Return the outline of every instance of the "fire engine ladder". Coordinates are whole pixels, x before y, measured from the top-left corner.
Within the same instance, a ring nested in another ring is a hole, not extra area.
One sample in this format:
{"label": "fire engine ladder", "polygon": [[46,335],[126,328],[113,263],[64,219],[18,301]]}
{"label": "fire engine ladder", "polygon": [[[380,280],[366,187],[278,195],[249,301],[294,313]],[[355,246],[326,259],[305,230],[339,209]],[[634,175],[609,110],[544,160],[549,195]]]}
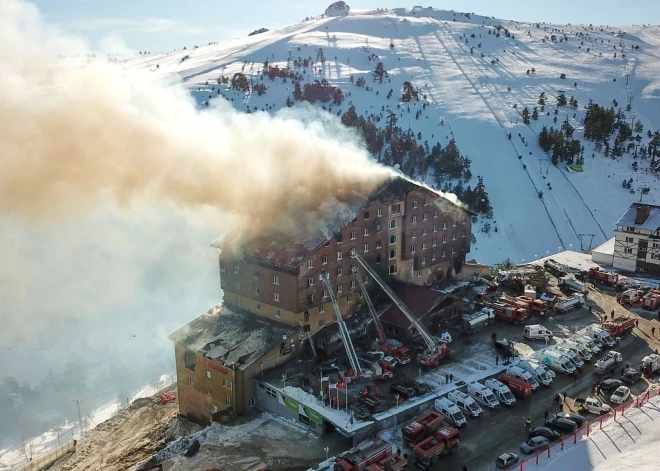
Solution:
{"label": "fire engine ladder", "polygon": [[354,272],[357,280],[367,304],[375,325],[379,338],[381,342],[387,342],[387,337],[373,305],[369,296],[365,285],[358,271],[357,267],[355,267]]}
{"label": "fire engine ladder", "polygon": [[356,259],[367,272],[378,284],[392,300],[394,303],[408,319],[416,330],[419,332],[427,346],[431,351],[438,351],[438,345],[425,328],[414,316],[407,307],[396,295],[393,291],[380,277],[357,253],[354,248],[350,256]]}
{"label": "fire engine ladder", "polygon": [[346,349],[349,361],[354,373],[360,377],[362,374],[360,363],[350,337],[350,334],[341,314],[337,300],[329,279],[329,274],[326,272],[321,272],[319,276],[320,280],[325,284],[337,317],[337,321],[339,329],[344,345]]}
{"label": "fire engine ladder", "polygon": [[308,340],[311,346],[312,351],[315,358],[317,355],[317,353],[315,347],[314,342],[311,335],[311,329],[309,333],[308,331]]}

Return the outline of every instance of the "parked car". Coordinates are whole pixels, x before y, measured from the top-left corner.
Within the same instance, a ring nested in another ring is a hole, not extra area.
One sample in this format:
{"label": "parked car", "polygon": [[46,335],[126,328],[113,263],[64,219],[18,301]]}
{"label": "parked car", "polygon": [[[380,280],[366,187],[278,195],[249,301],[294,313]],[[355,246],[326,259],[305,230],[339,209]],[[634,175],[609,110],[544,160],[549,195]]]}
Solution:
{"label": "parked car", "polygon": [[313,370],[315,373],[319,373],[319,372],[324,374],[338,372],[340,368],[334,363],[330,364],[322,365],[315,365]]}
{"label": "parked car", "polygon": [[605,392],[611,392],[615,390],[619,387],[623,385],[623,382],[619,380],[615,379],[608,379],[601,382],[600,385],[601,390]]}
{"label": "parked car", "polygon": [[531,429],[529,433],[529,437],[535,437],[539,436],[547,438],[551,441],[561,438],[562,434],[560,432],[551,429],[547,427],[536,427]]}
{"label": "parked car", "polygon": [[416,394],[414,388],[402,382],[398,382],[390,385],[390,391],[394,394],[398,394],[406,398],[410,398]]}
{"label": "parked car", "polygon": [[498,469],[509,469],[513,465],[519,461],[519,455],[512,453],[504,453],[495,460],[495,464]]}
{"label": "parked car", "polygon": [[642,378],[642,373],[634,369],[629,369],[621,376],[621,380],[625,383],[629,385],[633,384],[637,381]]}
{"label": "parked car", "polygon": [[371,396],[363,396],[357,401],[361,404],[366,407],[369,411],[374,412],[379,412],[384,410],[384,406],[383,402],[379,399],[375,397],[370,395]]}
{"label": "parked car", "polygon": [[558,431],[565,434],[570,433],[577,429],[577,424],[570,420],[563,418],[550,418],[545,421],[545,426]]}
{"label": "parked car", "polygon": [[585,417],[581,416],[581,415],[570,412],[560,412],[556,414],[556,418],[561,418],[569,420],[575,423],[576,423],[577,427],[581,427],[585,425],[587,421]]}
{"label": "parked car", "polygon": [[423,395],[432,390],[432,389],[428,384],[423,381],[419,379],[415,379],[415,380],[408,382],[404,383],[413,389],[417,395]]}
{"label": "parked car", "polygon": [[627,400],[630,396],[630,389],[626,386],[619,386],[610,397],[610,401],[617,404],[621,404]]}
{"label": "parked car", "polygon": [[505,339],[500,339],[495,341],[495,348],[499,353],[507,355],[511,357],[519,356],[519,352],[514,348],[513,343]]}
{"label": "parked car", "polygon": [[525,454],[530,454],[537,450],[546,448],[549,444],[549,439],[545,437],[540,436],[536,436],[527,440],[527,441],[522,443],[520,447],[521,451]]}
{"label": "parked car", "polygon": [[348,408],[356,419],[362,420],[367,419],[371,414],[369,410],[365,406],[355,403],[351,403],[353,404],[349,404]]}

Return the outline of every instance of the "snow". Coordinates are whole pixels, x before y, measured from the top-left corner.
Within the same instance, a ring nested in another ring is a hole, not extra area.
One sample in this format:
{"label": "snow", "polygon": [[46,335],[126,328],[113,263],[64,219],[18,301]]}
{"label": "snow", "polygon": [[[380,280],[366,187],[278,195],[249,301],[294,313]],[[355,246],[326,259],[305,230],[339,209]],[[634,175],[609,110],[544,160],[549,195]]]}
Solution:
{"label": "snow", "polygon": [[531,265],[543,266],[544,262],[551,259],[565,266],[569,271],[571,270],[576,272],[585,271],[593,267],[599,267],[598,263],[593,263],[591,255],[573,251],[564,251],[559,253],[530,262]]}
{"label": "snow", "polygon": [[335,17],[348,15],[350,11],[350,7],[346,3],[342,1],[337,2],[333,3],[325,10],[325,17]]}
{"label": "snow", "polygon": [[[333,114],[346,111],[351,101],[359,114],[387,112],[388,108],[396,112],[399,126],[422,134],[422,141],[445,146],[453,137],[462,153],[471,159],[473,179],[468,183],[475,186],[477,175],[482,175],[494,209],[490,233],[481,232],[484,220],[473,226],[477,241],[471,254],[488,265],[509,258],[516,263],[580,246],[580,234],[594,234],[593,247],[608,240],[615,223],[639,196],[639,187],[652,188],[643,201],[660,204],[659,178],[645,171],[649,161],[641,159],[639,172],[631,169],[633,158],[628,153],[617,159],[602,156],[583,136],[584,105],[591,99],[602,106],[611,106],[614,98],[624,107],[629,95],[633,100],[634,119],[643,122],[642,144],[649,142],[645,132],[658,126],[657,96],[660,91],[660,26],[626,26],[623,39],[614,37],[618,29],[571,25],[556,25],[514,22],[427,8],[369,11],[352,11],[343,17],[319,17],[253,36],[188,50],[126,57],[126,66],[140,68],[172,80],[181,77],[200,104],[221,92],[239,110],[250,108],[274,113],[286,107],[285,100],[292,92],[291,81],[263,80],[268,89],[264,95],[244,94],[217,83],[218,76],[243,72],[258,81],[264,60],[285,68],[289,56],[316,59],[319,46],[327,59],[318,73],[318,64],[307,69],[308,81],[325,79],[350,94],[340,106],[331,106]],[[537,143],[537,135],[543,126],[557,126],[553,121],[558,89],[578,99],[579,109],[560,108],[557,122],[568,118],[585,148],[584,172],[569,172],[565,164],[553,165]],[[422,108],[423,100],[398,109],[396,98],[404,81],[412,81],[429,103],[419,120],[413,117]],[[545,113],[526,127],[519,116],[524,106],[532,110],[543,91],[547,98]],[[382,61],[392,81],[379,84],[370,77],[377,60]],[[568,42],[542,41],[553,33],[552,28],[561,29],[569,38]],[[508,29],[515,38],[487,34],[499,24]],[[350,83],[350,76],[365,78],[372,92]],[[634,178],[633,191],[621,187],[622,179]],[[624,41],[626,58],[622,60],[619,42]],[[390,88],[395,92],[392,99],[385,98]],[[385,127],[385,119],[376,124]],[[567,80],[558,78],[564,72]]]}
{"label": "snow", "polygon": [[615,242],[615,238],[613,237],[607,241],[599,246],[592,250],[592,254],[595,252],[603,254],[612,255],[614,252]]}
{"label": "snow", "polygon": [[649,471],[658,469],[656,452],[657,446],[657,439],[660,434],[660,407],[660,398],[656,396],[639,408],[632,407],[627,408],[624,417],[617,413],[617,421],[609,418],[600,431],[596,426],[590,437],[582,436],[574,446],[571,440],[567,440],[563,453],[556,445],[551,452],[551,457],[547,459],[547,454],[541,454],[538,468],[533,461],[526,465],[545,471],[582,471],[588,469],[595,471],[614,471],[622,469],[633,471]]}

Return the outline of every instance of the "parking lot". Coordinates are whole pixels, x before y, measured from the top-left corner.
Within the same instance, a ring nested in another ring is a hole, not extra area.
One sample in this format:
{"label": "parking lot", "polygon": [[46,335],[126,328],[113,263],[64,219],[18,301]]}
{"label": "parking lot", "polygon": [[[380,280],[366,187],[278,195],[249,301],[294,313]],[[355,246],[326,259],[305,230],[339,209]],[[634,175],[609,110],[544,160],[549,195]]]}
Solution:
{"label": "parking lot", "polygon": [[[530,417],[533,427],[543,425],[546,410],[553,416],[560,409],[553,403],[553,394],[566,392],[569,398],[564,409],[574,411],[573,398],[591,395],[592,382],[603,378],[593,372],[593,360],[585,365],[583,373],[576,377],[570,377],[557,373],[553,384],[548,387],[542,387],[529,398],[520,401],[512,408],[501,408],[494,411],[486,410],[482,418],[468,419],[468,426],[461,430],[461,445],[455,454],[445,457],[431,469],[444,469],[459,470],[465,465],[470,471],[495,469],[494,461],[501,453],[508,452],[520,453],[519,448],[521,443],[526,440],[525,419]],[[547,318],[532,317],[527,323],[540,323],[553,331],[556,337],[562,337],[599,320],[598,316],[615,310],[615,316],[630,315],[639,316],[639,324],[632,333],[622,338],[620,346],[615,349],[623,354],[623,363],[629,362],[633,368],[638,368],[642,358],[660,347],[660,330],[653,337],[651,327],[660,327],[657,314],[637,309],[632,312],[617,303],[614,290],[601,291],[591,288],[585,308]],[[457,336],[455,341],[463,344],[476,343],[489,343],[491,334],[496,331],[498,338],[505,337],[515,343],[516,347],[523,355],[545,347],[545,343],[524,341],[522,335],[523,327],[499,322],[471,336]],[[650,386],[646,377],[630,387],[633,395],[643,394]],[[600,398],[609,400],[609,394]],[[618,366],[616,373],[621,374]],[[593,313],[589,313],[589,305]],[[493,349],[493,363],[495,353]]]}

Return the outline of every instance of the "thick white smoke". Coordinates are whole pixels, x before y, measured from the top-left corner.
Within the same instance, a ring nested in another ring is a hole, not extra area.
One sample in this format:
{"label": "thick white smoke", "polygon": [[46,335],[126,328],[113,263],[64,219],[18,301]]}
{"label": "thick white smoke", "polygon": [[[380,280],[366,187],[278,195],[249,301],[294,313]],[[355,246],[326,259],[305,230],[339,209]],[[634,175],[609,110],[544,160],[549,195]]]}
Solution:
{"label": "thick white smoke", "polygon": [[[3,305],[0,314],[0,374],[18,374],[26,365],[9,361],[14,345],[28,344],[38,352],[57,343],[57,352],[95,350],[140,358],[155,351],[139,340],[140,329],[148,326],[149,336],[157,340],[159,354],[170,355],[164,334],[219,301],[220,295],[210,243],[224,227],[229,242],[239,244],[264,234],[286,236],[321,227],[344,204],[363,197],[392,172],[372,162],[356,140],[334,120],[298,119],[289,112],[275,117],[263,113],[241,114],[218,102],[201,112],[184,87],[156,82],[153,78],[90,55],[84,40],[65,35],[43,23],[35,6],[18,0],[0,0],[0,224],[4,227],[0,247],[0,295]],[[55,349],[46,357],[55,369]],[[25,361],[31,356],[23,354],[10,358]]]}

